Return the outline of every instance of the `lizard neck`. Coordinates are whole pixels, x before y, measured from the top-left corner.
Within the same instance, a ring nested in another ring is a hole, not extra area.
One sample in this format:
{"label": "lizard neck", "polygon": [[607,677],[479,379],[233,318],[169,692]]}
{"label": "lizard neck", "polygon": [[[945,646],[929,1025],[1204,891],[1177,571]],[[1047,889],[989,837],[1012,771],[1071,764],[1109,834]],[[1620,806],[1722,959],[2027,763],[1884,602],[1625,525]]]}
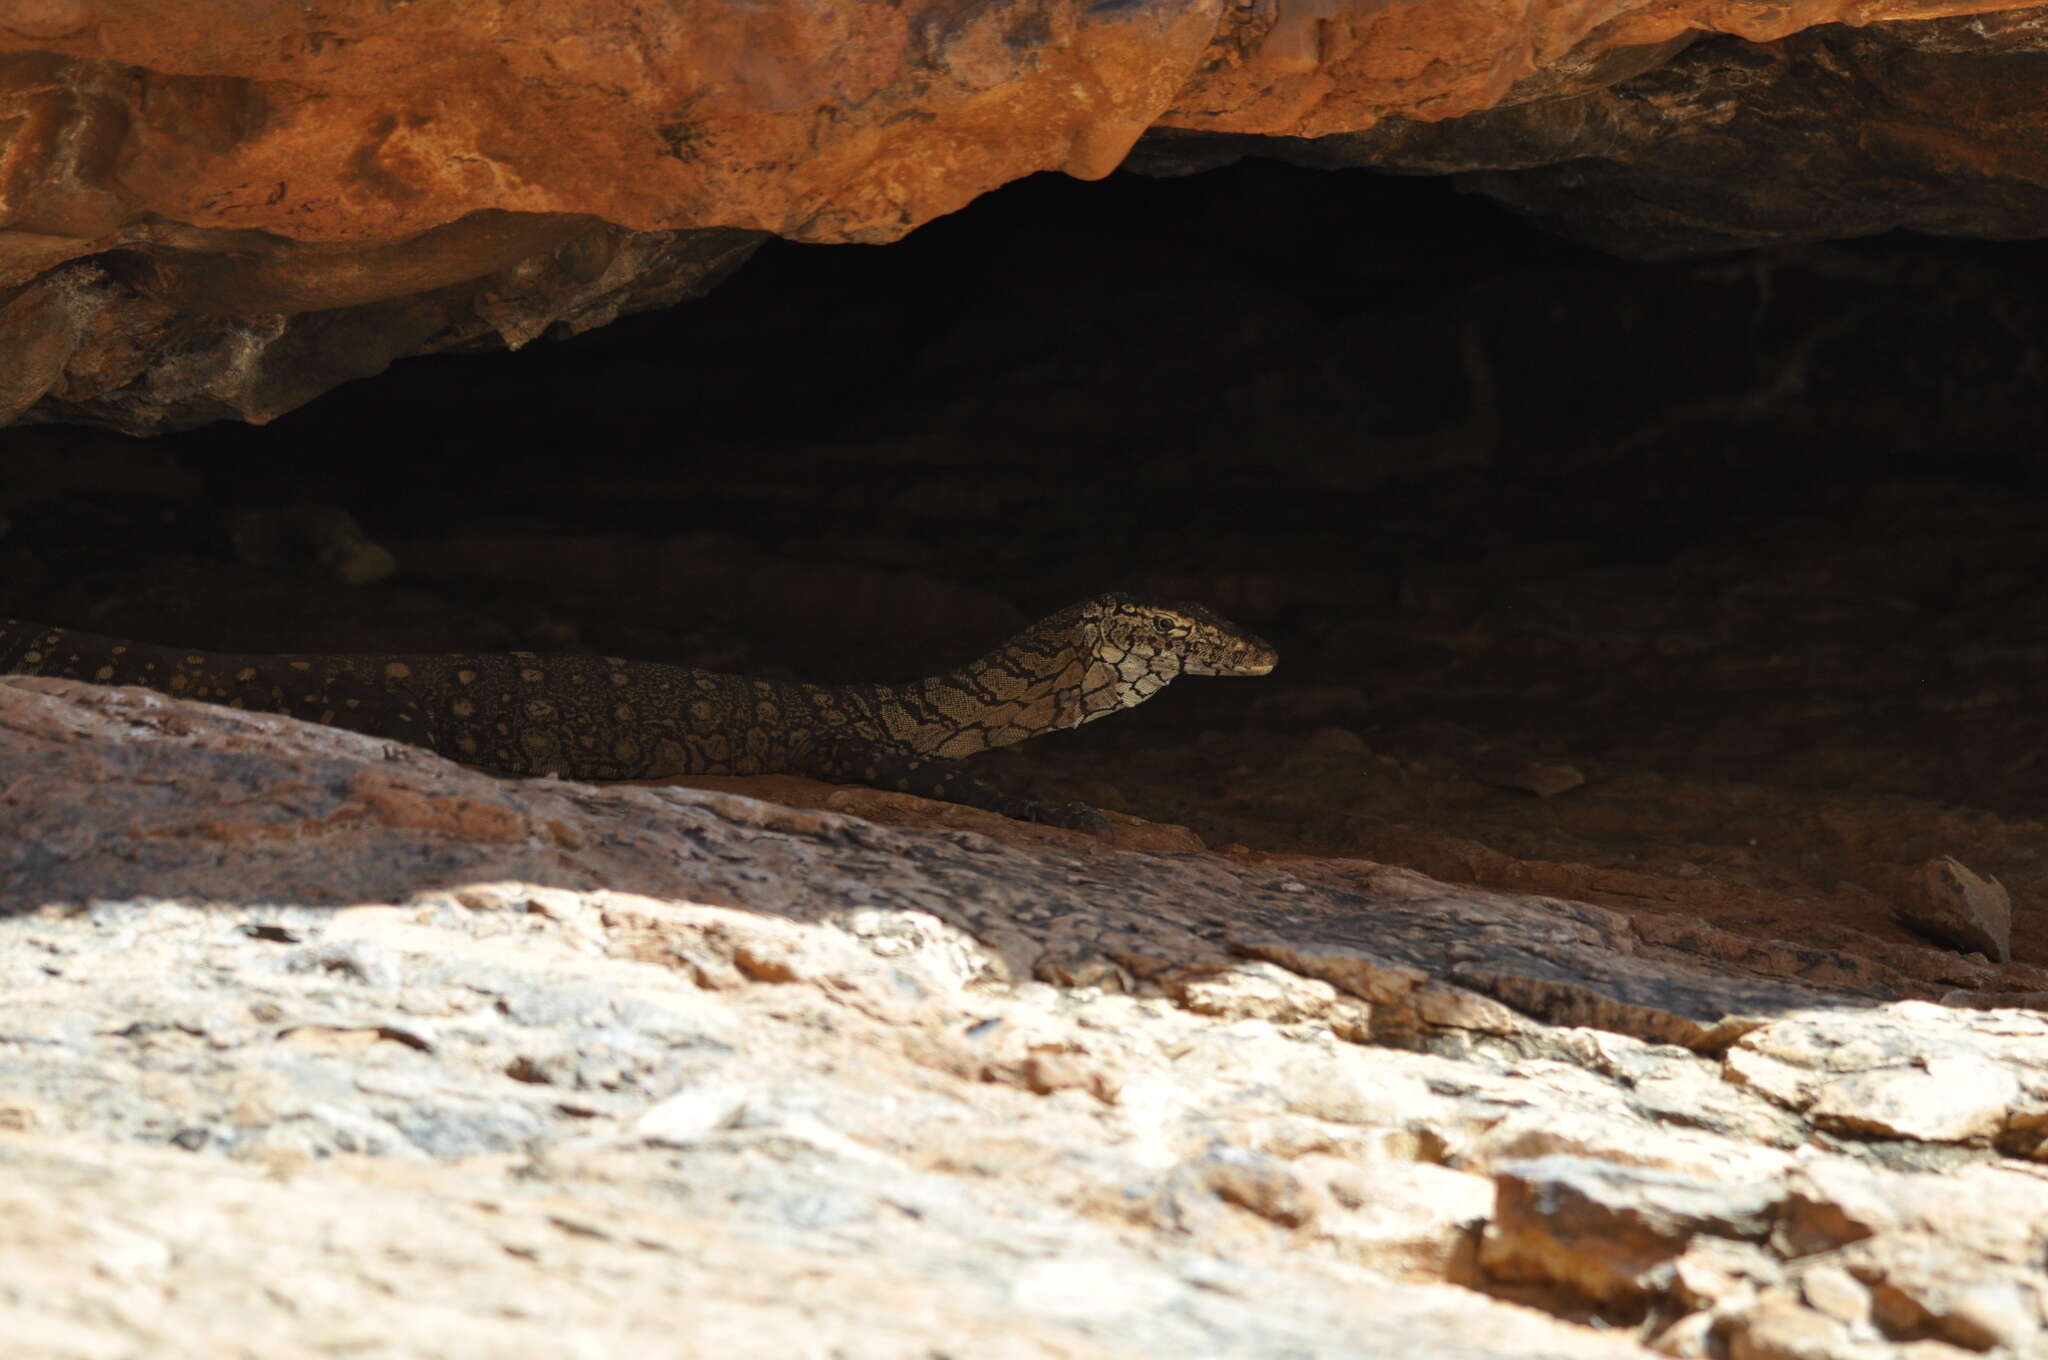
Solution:
{"label": "lizard neck", "polygon": [[981,657],[949,672],[904,684],[873,687],[874,712],[886,740],[932,758],[957,759],[1015,743],[1049,731],[1076,727],[1144,701],[1163,688],[1173,677],[1148,671],[1132,679],[1086,649],[1085,641],[1057,615]]}

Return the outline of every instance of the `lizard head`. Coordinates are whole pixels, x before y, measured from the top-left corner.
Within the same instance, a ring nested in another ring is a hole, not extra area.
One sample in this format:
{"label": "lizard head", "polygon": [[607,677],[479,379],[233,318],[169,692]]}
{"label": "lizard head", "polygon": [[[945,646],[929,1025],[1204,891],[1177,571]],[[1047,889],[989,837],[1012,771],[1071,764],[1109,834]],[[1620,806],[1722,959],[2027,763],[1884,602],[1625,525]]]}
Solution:
{"label": "lizard head", "polygon": [[1038,732],[1073,728],[1146,701],[1182,675],[1253,676],[1268,674],[1278,661],[1272,646],[1201,606],[1112,592],[1079,602],[1045,619],[960,671],[918,682],[912,724],[933,710],[964,714],[961,737],[931,747],[949,758],[1021,740]]}
{"label": "lizard head", "polygon": [[1141,673],[1168,679],[1178,675],[1255,676],[1271,672],[1278,658],[1271,645],[1198,604],[1160,601],[1112,592],[1078,606],[1088,643],[1087,650],[1133,682]]}

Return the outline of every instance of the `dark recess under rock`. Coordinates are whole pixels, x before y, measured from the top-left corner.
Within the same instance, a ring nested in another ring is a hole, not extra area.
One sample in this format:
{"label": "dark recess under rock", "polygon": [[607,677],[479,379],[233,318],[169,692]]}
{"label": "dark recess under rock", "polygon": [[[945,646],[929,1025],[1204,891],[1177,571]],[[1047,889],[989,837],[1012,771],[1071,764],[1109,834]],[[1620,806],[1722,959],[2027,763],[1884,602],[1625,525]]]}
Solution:
{"label": "dark recess under rock", "polygon": [[[235,650],[583,649],[835,681],[928,673],[1067,601],[1117,586],[1201,599],[1277,640],[1282,669],[1254,685],[1186,684],[1118,720],[990,757],[990,776],[1024,791],[1188,824],[1211,842],[1404,862],[1446,878],[1627,905],[1649,898],[1758,937],[1902,951],[1962,986],[1986,981],[1892,919],[1925,862],[1947,855],[2011,888],[2015,957],[2042,964],[2039,760],[2048,741],[2039,664],[2043,416],[2041,251],[1893,237],[1660,265],[1622,262],[1555,241],[1439,182],[1246,164],[1205,176],[1023,183],[883,250],[773,244],[708,299],[516,354],[422,358],[256,430],[223,424],[147,444],[57,427],[0,434],[11,481],[0,553],[0,612],[196,647]],[[247,508],[308,500],[346,506],[402,569],[367,589],[236,561],[231,524]],[[1568,765],[1584,785],[1535,799],[1498,771]]]}

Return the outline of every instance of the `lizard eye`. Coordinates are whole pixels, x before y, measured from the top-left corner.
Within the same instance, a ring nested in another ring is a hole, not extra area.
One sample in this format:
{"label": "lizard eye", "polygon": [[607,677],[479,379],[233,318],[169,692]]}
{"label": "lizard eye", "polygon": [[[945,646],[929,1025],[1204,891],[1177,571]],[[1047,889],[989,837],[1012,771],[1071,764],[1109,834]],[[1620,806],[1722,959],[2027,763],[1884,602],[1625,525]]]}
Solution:
{"label": "lizard eye", "polygon": [[1175,629],[1175,624],[1173,620],[1167,617],[1162,616],[1155,619],[1155,627],[1161,634],[1171,634]]}

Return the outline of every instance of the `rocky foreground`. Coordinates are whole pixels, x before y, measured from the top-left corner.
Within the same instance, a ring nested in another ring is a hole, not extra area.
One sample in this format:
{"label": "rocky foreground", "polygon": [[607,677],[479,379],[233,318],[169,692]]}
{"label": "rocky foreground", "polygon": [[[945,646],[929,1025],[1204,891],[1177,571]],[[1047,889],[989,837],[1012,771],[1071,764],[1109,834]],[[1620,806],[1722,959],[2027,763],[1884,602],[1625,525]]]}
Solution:
{"label": "rocky foreground", "polygon": [[1945,991],[1891,961],[1646,924],[1614,909],[1450,886],[1369,862],[1213,854],[1132,823],[1117,846],[894,796],[809,786],[810,809],[718,791],[496,781],[386,742],[132,691],[14,678],[0,694],[0,1328],[9,1356],[1061,1356],[1252,1355],[1849,1357],[2048,1354],[2048,978],[2038,968],[1956,959],[1972,986]]}

